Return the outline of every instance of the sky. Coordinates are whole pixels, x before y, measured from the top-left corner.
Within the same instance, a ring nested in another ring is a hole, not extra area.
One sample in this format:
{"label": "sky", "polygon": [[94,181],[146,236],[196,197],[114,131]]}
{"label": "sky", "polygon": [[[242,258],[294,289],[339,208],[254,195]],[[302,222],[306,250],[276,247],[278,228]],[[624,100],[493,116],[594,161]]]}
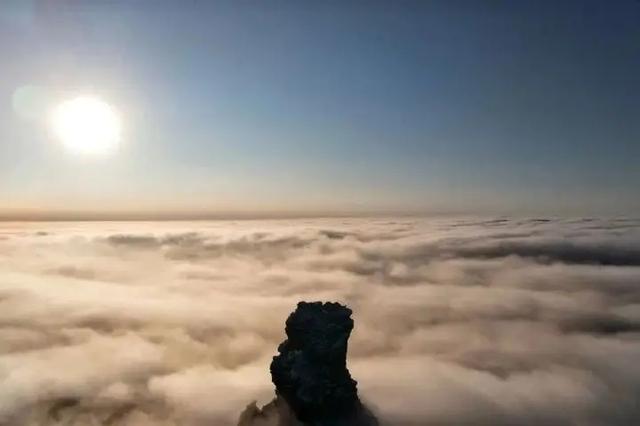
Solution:
{"label": "sky", "polygon": [[[640,204],[640,2],[634,0],[536,1],[320,1],[4,1],[0,10],[0,217],[197,217],[201,216],[395,213],[430,213],[556,215],[638,215]],[[90,158],[69,153],[51,134],[46,113],[65,99],[86,95],[99,97],[118,111],[122,121],[121,144],[114,155]]]}

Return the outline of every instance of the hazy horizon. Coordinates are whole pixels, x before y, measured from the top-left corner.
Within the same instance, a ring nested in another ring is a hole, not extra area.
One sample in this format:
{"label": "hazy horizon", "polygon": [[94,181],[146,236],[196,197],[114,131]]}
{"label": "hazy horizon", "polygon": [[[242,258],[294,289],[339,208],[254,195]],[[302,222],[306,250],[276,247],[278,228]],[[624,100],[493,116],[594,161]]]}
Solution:
{"label": "hazy horizon", "polygon": [[384,219],[402,218],[412,219],[448,219],[452,220],[475,219],[538,219],[543,220],[566,219],[607,219],[634,220],[640,218],[638,215],[615,214],[582,216],[575,214],[556,214],[550,215],[517,213],[493,215],[489,213],[479,213],[473,214],[462,212],[419,212],[405,211],[401,212],[387,211],[357,212],[351,211],[307,212],[303,211],[249,212],[116,212],[109,213],[101,212],[83,212],[53,211],[35,212],[24,212],[0,214],[0,222],[10,223],[33,222],[181,222],[251,221],[262,220],[311,219]]}

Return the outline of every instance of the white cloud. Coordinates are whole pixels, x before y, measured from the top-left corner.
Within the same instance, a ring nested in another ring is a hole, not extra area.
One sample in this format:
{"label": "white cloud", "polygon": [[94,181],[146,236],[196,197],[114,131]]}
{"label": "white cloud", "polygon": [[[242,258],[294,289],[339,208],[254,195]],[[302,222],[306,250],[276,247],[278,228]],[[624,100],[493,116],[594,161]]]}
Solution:
{"label": "white cloud", "polygon": [[334,300],[349,304],[357,324],[351,340],[349,364],[364,400],[371,404],[385,425],[467,424],[624,425],[640,422],[636,396],[640,390],[640,372],[635,365],[640,354],[640,221],[329,219],[325,220],[154,223],[0,224],[0,422],[12,425],[54,425],[63,420],[70,425],[233,425],[242,409],[253,400],[267,401],[273,392],[267,367],[283,335],[284,320],[299,300]]}

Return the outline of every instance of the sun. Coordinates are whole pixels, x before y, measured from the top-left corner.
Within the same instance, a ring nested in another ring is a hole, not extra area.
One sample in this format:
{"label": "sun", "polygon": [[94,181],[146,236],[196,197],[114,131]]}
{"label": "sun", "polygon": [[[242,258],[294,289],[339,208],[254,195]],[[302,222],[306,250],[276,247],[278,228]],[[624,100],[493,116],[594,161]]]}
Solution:
{"label": "sun", "polygon": [[121,129],[121,122],[116,110],[107,103],[96,97],[86,96],[81,96],[60,103],[53,111],[51,121],[54,134],[69,151],[80,154],[103,155],[115,150],[120,143]]}

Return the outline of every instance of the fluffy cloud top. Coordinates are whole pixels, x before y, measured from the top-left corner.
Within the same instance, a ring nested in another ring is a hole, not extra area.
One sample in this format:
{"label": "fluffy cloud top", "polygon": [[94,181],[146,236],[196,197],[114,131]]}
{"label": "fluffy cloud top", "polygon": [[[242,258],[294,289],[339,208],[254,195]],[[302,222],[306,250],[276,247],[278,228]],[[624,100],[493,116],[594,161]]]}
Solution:
{"label": "fluffy cloud top", "polygon": [[569,220],[487,220],[329,219],[323,220],[168,223],[6,223],[0,226],[0,425],[235,425],[242,409],[253,400],[267,402],[274,395],[267,367],[283,335],[283,322],[299,300],[336,300],[351,306],[356,325],[350,344],[349,368],[359,383],[360,393],[385,425],[625,425],[639,423],[640,359],[640,221],[587,219]]}

